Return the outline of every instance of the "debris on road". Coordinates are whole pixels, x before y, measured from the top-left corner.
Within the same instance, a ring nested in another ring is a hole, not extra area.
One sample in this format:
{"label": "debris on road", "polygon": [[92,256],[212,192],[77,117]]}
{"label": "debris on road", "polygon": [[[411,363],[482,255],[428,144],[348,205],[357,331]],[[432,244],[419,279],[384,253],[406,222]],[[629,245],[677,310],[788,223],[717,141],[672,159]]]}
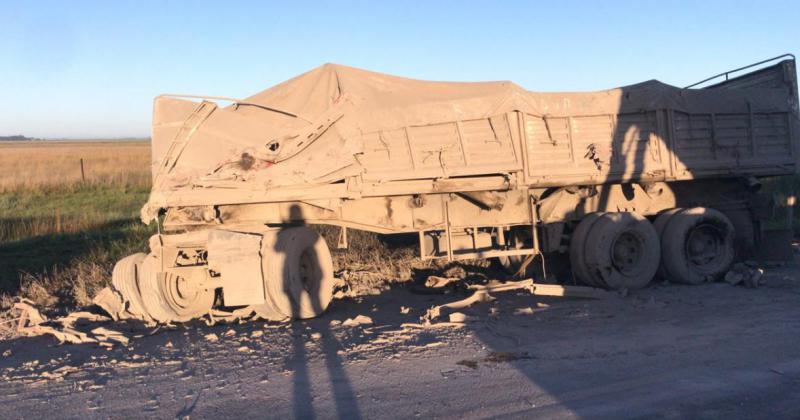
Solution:
{"label": "debris on road", "polygon": [[38,309],[36,309],[32,301],[23,298],[21,299],[13,305],[12,310],[17,312],[16,319],[18,319],[17,332],[21,332],[23,329],[36,326],[47,321],[47,318],[40,313]]}
{"label": "debris on road", "polygon": [[519,308],[515,309],[513,314],[516,315],[533,315],[535,311],[530,307],[526,307],[522,308]]}
{"label": "debris on road", "polygon": [[525,280],[505,282],[492,281],[485,285],[469,285],[468,289],[477,291],[496,292],[500,292],[525,289],[529,291],[532,295],[543,296],[568,297],[598,299],[606,299],[616,297],[615,293],[594,287],[567,285],[538,284],[532,279],[525,279]]}
{"label": "debris on road", "polygon": [[452,323],[467,323],[476,322],[480,319],[474,316],[470,316],[460,312],[456,312],[449,314],[449,321]]}
{"label": "debris on road", "polygon": [[[421,320],[423,324],[428,324],[440,317],[443,309],[461,309],[466,308],[476,303],[490,302],[495,300],[490,292],[503,292],[517,290],[528,290],[532,295],[543,296],[570,297],[581,298],[606,299],[618,296],[614,293],[597,288],[582,286],[556,285],[545,285],[535,283],[533,279],[527,279],[518,281],[501,282],[494,280],[486,284],[475,284],[466,286],[469,291],[473,289],[474,293],[465,299],[433,307],[428,310]],[[533,310],[529,308],[531,315]]]}
{"label": "debris on road", "polygon": [[110,342],[112,341],[117,342],[126,347],[129,343],[129,338],[123,334],[117,331],[108,329],[104,327],[99,327],[91,330],[91,333],[101,342]]}
{"label": "debris on road", "polygon": [[443,277],[435,276],[431,275],[426,279],[425,286],[429,288],[440,289],[438,288],[443,288],[451,284],[458,282],[462,280],[461,278],[453,277]]}
{"label": "debris on road", "polygon": [[93,304],[97,305],[112,317],[115,321],[119,320],[119,315],[125,311],[125,306],[121,294],[113,290],[109,287],[105,287],[97,294],[93,300]]}
{"label": "debris on road", "polygon": [[372,325],[374,321],[370,317],[363,315],[359,315],[355,317],[345,320],[342,324],[342,326],[347,327],[353,327],[363,325]]}
{"label": "debris on road", "polygon": [[736,285],[743,284],[749,288],[756,288],[764,283],[763,278],[764,270],[760,268],[755,268],[750,265],[743,263],[737,263],[726,273],[724,280],[731,285]]}
{"label": "debris on road", "polygon": [[[33,302],[22,299],[13,305],[12,312],[17,321],[16,334],[20,336],[33,337],[47,335],[53,336],[61,344],[66,343],[73,344],[96,343],[104,347],[112,347],[116,342],[125,346],[129,343],[129,338],[120,332],[95,325],[98,323],[112,321],[109,317],[85,311],[74,312],[62,317],[50,320],[35,307]],[[80,327],[95,327],[89,331],[80,331]]]}
{"label": "debris on road", "polygon": [[476,303],[482,303],[494,301],[494,297],[490,296],[488,292],[484,290],[485,291],[477,291],[467,298],[457,301],[441,305],[438,305],[430,308],[422,318],[423,324],[428,324],[440,317],[442,309],[459,309],[466,308]]}

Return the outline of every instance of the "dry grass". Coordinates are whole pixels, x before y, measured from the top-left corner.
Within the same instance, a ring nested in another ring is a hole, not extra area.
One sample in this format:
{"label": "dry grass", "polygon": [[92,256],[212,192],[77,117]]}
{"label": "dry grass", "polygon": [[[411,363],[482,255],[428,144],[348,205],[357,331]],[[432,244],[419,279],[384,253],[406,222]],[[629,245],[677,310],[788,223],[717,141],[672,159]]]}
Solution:
{"label": "dry grass", "polygon": [[[87,304],[96,291],[108,282],[114,263],[122,256],[145,249],[147,239],[154,229],[138,222],[138,210],[147,198],[150,181],[150,147],[147,141],[71,141],[47,142],[0,142],[0,296],[0,307],[8,305],[10,295],[20,295],[44,306],[78,306]],[[81,176],[80,159],[84,161],[85,182]]]}
{"label": "dry grass", "polygon": [[150,146],[148,141],[92,141],[88,142],[68,141],[38,141],[36,142],[0,142],[0,192],[31,189],[37,189],[78,183],[82,181],[80,162],[83,158],[85,179],[88,184],[135,186],[149,185],[150,179]]}

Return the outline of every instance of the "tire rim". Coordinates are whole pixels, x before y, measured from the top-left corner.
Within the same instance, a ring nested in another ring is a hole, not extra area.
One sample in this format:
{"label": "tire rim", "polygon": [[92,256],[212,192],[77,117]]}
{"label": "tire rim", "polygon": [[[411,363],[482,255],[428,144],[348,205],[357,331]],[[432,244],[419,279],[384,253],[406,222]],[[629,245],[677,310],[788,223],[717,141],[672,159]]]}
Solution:
{"label": "tire rim", "polygon": [[687,237],[685,248],[688,261],[692,264],[698,267],[706,267],[714,264],[724,255],[723,250],[725,239],[724,232],[717,227],[710,224],[701,224],[692,229]]}
{"label": "tire rim", "polygon": [[190,281],[184,277],[166,273],[164,280],[165,291],[164,295],[169,305],[178,313],[182,313],[193,310],[191,309],[200,302],[203,291],[199,289],[195,282]]}
{"label": "tire rim", "polygon": [[635,273],[638,269],[644,253],[644,240],[632,231],[624,231],[615,238],[611,248],[611,257],[612,263],[618,270],[624,274],[630,274]]}

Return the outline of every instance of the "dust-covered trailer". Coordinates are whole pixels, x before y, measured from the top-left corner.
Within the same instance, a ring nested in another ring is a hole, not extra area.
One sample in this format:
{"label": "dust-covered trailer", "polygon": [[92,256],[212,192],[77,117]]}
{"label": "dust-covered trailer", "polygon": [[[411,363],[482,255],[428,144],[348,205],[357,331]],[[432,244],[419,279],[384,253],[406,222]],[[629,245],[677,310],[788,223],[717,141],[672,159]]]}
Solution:
{"label": "dust-covered trailer", "polygon": [[322,313],[331,300],[334,279],[330,252],[324,240],[306,225],[321,224],[341,226],[339,246],[346,246],[348,228],[387,234],[418,233],[421,258],[495,258],[512,272],[527,266],[532,257],[568,256],[571,275],[561,279],[614,289],[644,287],[657,275],[672,281],[695,284],[721,277],[736,257],[749,254],[759,241],[759,215],[764,204],[757,193],[758,177],[794,174],[797,168],[798,98],[794,56],[786,56],[758,64],[758,71],[745,68],[723,74],[725,80],[699,88],[677,88],[654,80],[606,91],[570,93],[532,93],[510,82],[453,83],[412,80],[329,63],[243,100],[223,98],[164,95],[155,98],[152,129],[152,192],[140,215],[145,223],[159,222],[159,234],[150,239],[150,254],[135,254],[118,262],[112,281],[128,302],[128,311],[158,320],[185,320],[207,312],[214,305],[247,306],[267,317],[308,318]]}

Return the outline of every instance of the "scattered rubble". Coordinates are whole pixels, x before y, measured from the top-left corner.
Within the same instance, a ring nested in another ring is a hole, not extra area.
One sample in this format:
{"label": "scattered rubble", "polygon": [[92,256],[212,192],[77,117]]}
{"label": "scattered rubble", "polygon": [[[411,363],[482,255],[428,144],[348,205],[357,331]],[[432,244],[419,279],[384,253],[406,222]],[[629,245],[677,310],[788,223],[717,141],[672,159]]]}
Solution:
{"label": "scattered rubble", "polygon": [[749,288],[756,288],[765,283],[764,282],[763,276],[764,270],[758,267],[753,263],[744,262],[746,263],[736,263],[725,275],[724,280],[731,285],[736,285],[743,284]]}
{"label": "scattered rubble", "polygon": [[469,297],[458,301],[432,307],[426,313],[421,320],[424,324],[429,324],[440,317],[443,309],[459,309],[466,308],[476,303],[483,302],[489,302],[495,300],[495,298],[489,295],[489,293],[485,291],[478,291]]}
{"label": "scattered rubble", "polygon": [[[464,299],[446,304],[434,306],[428,310],[421,320],[423,324],[429,324],[440,317],[443,309],[462,309],[477,303],[491,302],[496,299],[489,292],[503,292],[515,290],[526,290],[534,295],[543,296],[572,297],[580,298],[607,299],[618,295],[601,289],[583,286],[545,285],[535,283],[533,279],[527,279],[518,281],[500,282],[495,280],[485,284],[468,285],[466,289],[475,291],[472,295]],[[529,307],[531,315],[533,310]],[[461,319],[457,315],[455,319]]]}
{"label": "scattered rubble", "polygon": [[522,308],[518,308],[514,310],[514,315],[532,315],[534,314],[534,310],[530,307],[526,307]]}
{"label": "scattered rubble", "polygon": [[[112,318],[86,311],[73,312],[66,316],[49,320],[37,309],[31,301],[22,299],[15,303],[12,309],[17,321],[16,333],[21,336],[32,337],[36,336],[49,335],[57,339],[60,344],[68,343],[72,344],[95,343],[104,347],[112,347],[115,343],[127,346],[129,342],[129,338],[120,332],[103,327],[97,327],[96,323],[109,322]],[[89,331],[80,331],[78,327],[96,326]]]}
{"label": "scattered rubble", "polygon": [[449,321],[452,323],[467,323],[476,322],[480,319],[474,316],[470,316],[460,312],[454,312],[449,315]]}
{"label": "scattered rubble", "polygon": [[458,282],[462,280],[462,278],[456,277],[441,277],[432,275],[427,278],[425,283],[425,287],[437,289],[442,288],[454,283]]}
{"label": "scattered rubble", "polygon": [[363,325],[372,325],[374,321],[370,317],[363,315],[359,315],[355,317],[345,320],[342,324],[342,326],[347,327],[353,327]]}

